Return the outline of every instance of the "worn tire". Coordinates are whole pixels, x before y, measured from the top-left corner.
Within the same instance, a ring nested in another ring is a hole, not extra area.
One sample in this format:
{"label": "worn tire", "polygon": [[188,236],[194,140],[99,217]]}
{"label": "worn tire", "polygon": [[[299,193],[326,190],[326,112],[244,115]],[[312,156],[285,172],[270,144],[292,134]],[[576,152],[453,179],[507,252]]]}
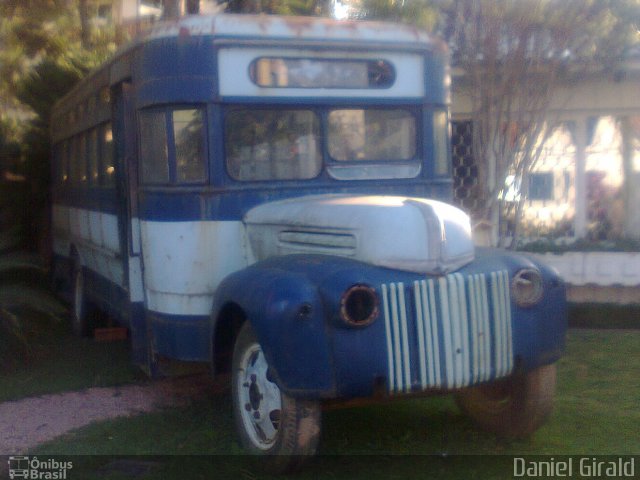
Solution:
{"label": "worn tire", "polygon": [[456,394],[456,400],[461,410],[465,413],[481,428],[506,438],[525,438],[531,435],[546,421],[552,410],[556,383],[556,364],[541,367],[526,373],[513,375],[506,379],[493,382],[489,384],[465,389]]}
{"label": "worn tire", "polygon": [[[319,402],[314,400],[296,399],[280,391],[279,387],[269,378],[268,365],[250,325],[247,321],[241,329],[234,347],[232,370],[232,396],[235,427],[241,443],[245,450],[256,456],[261,466],[272,472],[284,473],[294,471],[311,458],[316,452],[320,434],[321,415]],[[269,413],[267,422],[265,413]]]}
{"label": "worn tire", "polygon": [[71,319],[71,326],[73,334],[80,337],[89,337],[92,333],[94,324],[93,319],[94,309],[87,297],[85,289],[85,279],[84,270],[78,258],[76,258],[73,265],[72,280],[72,302],[70,315]]}

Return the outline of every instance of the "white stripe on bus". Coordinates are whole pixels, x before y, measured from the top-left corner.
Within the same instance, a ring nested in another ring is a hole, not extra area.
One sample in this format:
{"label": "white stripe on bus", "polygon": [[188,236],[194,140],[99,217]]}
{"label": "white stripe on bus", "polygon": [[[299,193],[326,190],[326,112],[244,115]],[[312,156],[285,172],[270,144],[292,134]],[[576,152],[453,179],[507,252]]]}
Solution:
{"label": "white stripe on bus", "polygon": [[396,382],[396,390],[402,391],[403,387],[401,346],[397,299],[396,286],[393,282],[390,285],[391,309],[391,313],[394,341],[394,355]]}
{"label": "white stripe on bus", "polygon": [[406,312],[406,306],[404,290],[404,285],[401,281],[398,285],[399,303],[402,338],[403,359],[404,375],[404,382],[405,392],[410,392],[411,386],[411,368],[409,347],[408,338],[408,330]]}

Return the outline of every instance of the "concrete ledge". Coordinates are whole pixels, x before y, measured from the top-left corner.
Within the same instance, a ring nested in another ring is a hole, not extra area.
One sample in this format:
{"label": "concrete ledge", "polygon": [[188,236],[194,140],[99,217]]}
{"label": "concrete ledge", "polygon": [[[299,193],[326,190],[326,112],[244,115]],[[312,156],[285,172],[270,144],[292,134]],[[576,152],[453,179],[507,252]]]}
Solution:
{"label": "concrete ledge", "polygon": [[640,286],[634,287],[612,286],[600,286],[594,285],[580,286],[568,285],[567,292],[567,301],[578,304],[591,303],[625,305],[640,305]]}
{"label": "concrete ledge", "polygon": [[535,256],[546,264],[555,268],[566,282],[573,286],[603,286],[640,287],[640,252],[569,252],[562,254],[536,254]]}

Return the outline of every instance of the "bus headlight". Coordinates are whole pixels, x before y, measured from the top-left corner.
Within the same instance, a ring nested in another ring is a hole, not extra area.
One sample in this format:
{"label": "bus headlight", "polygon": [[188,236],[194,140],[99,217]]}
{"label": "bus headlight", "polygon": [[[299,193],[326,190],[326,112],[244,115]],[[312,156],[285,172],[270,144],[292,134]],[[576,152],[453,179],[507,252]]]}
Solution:
{"label": "bus headlight", "polygon": [[367,285],[361,284],[357,284],[348,288],[343,295],[340,302],[340,316],[342,320],[351,326],[361,327],[369,325],[377,318],[379,311],[379,302],[378,297],[374,289]]}
{"label": "bus headlight", "polygon": [[538,303],[542,298],[544,290],[542,277],[540,273],[537,269],[529,268],[525,268],[517,272],[513,278],[511,285],[512,296],[518,306],[523,307],[530,307]]}

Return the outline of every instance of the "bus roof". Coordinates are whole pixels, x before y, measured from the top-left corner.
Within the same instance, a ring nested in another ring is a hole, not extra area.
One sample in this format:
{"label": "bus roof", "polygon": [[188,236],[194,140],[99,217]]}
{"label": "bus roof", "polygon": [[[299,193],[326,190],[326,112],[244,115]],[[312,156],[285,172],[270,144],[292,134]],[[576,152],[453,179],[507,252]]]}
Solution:
{"label": "bus roof", "polygon": [[107,86],[119,80],[118,75],[125,77],[129,74],[130,52],[147,43],[156,40],[174,38],[178,40],[191,37],[212,37],[221,41],[238,42],[254,41],[260,44],[269,40],[288,42],[336,44],[353,42],[362,45],[375,44],[376,48],[383,46],[391,48],[420,48],[442,53],[447,52],[447,46],[443,41],[415,27],[386,22],[342,20],[319,17],[311,17],[240,14],[219,14],[210,16],[202,15],[183,16],[179,20],[160,22],[131,42],[121,47],[115,55],[89,74],[66,95],[53,106],[54,115],[61,113],[73,107],[75,102],[95,90],[97,84]]}
{"label": "bus roof", "polygon": [[156,24],[143,39],[149,39],[178,36],[205,35],[233,38],[268,38],[335,41],[368,41],[398,43],[427,43],[436,45],[440,43],[427,33],[415,27],[384,22],[341,20],[319,17],[302,17],[266,15],[232,14],[220,14],[212,16],[187,16],[173,22],[164,22]]}

